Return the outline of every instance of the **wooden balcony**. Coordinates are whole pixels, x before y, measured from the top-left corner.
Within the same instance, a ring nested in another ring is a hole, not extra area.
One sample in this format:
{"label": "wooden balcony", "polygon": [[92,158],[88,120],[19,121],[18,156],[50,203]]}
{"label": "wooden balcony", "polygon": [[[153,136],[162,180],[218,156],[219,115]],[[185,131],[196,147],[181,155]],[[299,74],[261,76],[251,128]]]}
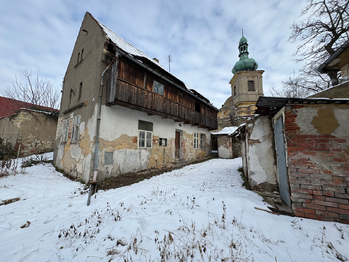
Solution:
{"label": "wooden balcony", "polygon": [[187,124],[197,125],[200,127],[207,128],[211,130],[217,129],[217,119],[212,118],[189,108],[181,104],[168,99],[158,94],[132,84],[126,82],[120,79],[115,83],[109,83],[107,87],[107,106],[118,105],[141,111],[145,112],[151,115],[159,115],[164,118],[170,118],[176,121],[183,122]]}

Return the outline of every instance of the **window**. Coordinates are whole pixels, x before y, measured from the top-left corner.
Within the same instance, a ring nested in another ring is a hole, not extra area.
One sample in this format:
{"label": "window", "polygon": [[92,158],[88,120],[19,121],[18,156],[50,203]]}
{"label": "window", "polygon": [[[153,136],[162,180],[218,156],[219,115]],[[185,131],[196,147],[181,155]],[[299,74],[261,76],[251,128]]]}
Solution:
{"label": "window", "polygon": [[72,97],[72,96],[74,93],[73,89],[70,89],[69,93],[70,91],[69,96],[69,105],[71,103]]}
{"label": "window", "polygon": [[63,123],[63,131],[62,138],[62,142],[67,142],[68,138],[69,130],[69,118],[67,119],[65,119]]}
{"label": "window", "polygon": [[248,91],[255,91],[254,81],[248,81]]}
{"label": "window", "polygon": [[82,82],[80,82],[79,87],[78,100],[82,99],[81,98],[82,90]]}
{"label": "window", "polygon": [[154,92],[159,94],[163,96],[164,94],[164,85],[154,80],[153,83],[153,90]]}
{"label": "window", "polygon": [[84,48],[83,50],[82,48],[81,52],[78,52],[77,61],[76,65],[78,65],[83,59]]}
{"label": "window", "polygon": [[165,138],[159,138],[159,145],[161,146],[165,146],[166,148],[167,144],[167,139]]}
{"label": "window", "polygon": [[233,94],[235,97],[237,93],[236,92],[236,86],[234,85],[233,90]]}
{"label": "window", "polygon": [[195,111],[200,113],[200,106],[201,108],[200,103],[196,102],[195,102]]}
{"label": "window", "polygon": [[71,143],[75,143],[79,141],[79,128],[81,116],[79,115],[77,116],[75,116],[73,122],[73,127],[72,132]]}
{"label": "window", "polygon": [[145,121],[139,120],[138,128],[139,130],[139,140],[138,138],[139,143],[138,144],[139,148],[151,148],[152,146],[153,127],[153,123]]}
{"label": "window", "polygon": [[194,149],[198,149],[199,135],[198,133],[194,133],[194,139],[193,143]]}
{"label": "window", "polygon": [[152,132],[147,131],[139,130],[139,148],[151,148],[152,146]]}
{"label": "window", "polygon": [[206,147],[206,138],[205,134],[200,133],[202,134],[200,134],[200,138],[201,142],[200,140],[201,148],[202,149],[204,150]]}

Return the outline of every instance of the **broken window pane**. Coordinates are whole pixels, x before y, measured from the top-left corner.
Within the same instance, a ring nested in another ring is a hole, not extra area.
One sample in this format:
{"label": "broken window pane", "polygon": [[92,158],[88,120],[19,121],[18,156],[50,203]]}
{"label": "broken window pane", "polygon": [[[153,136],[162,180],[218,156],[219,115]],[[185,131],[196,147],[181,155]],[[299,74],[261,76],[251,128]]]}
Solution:
{"label": "broken window pane", "polygon": [[164,86],[163,84],[158,82],[154,80],[153,83],[153,90],[154,92],[159,94],[163,96],[164,94]]}

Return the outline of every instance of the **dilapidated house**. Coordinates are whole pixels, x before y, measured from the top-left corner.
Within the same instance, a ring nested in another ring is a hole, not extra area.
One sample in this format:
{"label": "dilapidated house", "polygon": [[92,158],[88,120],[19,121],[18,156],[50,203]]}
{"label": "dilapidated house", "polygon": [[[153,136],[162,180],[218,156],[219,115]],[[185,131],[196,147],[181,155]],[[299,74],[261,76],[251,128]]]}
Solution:
{"label": "dilapidated house", "polygon": [[204,97],[194,90],[189,88],[180,80],[163,68],[157,59],[152,59],[117,35],[94,18],[90,13],[86,13],[79,32],[63,82],[62,98],[55,145],[54,161],[57,166],[87,182],[91,179],[100,181],[110,176],[154,168],[168,167],[179,161],[187,161],[205,157],[211,153],[210,144],[210,130],[217,129],[217,109]]}
{"label": "dilapidated house", "polygon": [[252,189],[259,191],[279,192],[282,200],[291,207],[295,215],[303,217],[325,220],[332,220],[344,222],[349,222],[349,138],[348,132],[349,124],[349,99],[337,99],[315,98],[302,99],[296,98],[261,97],[256,103],[258,116],[248,121],[236,131],[235,136],[239,137],[242,144],[242,160],[244,172],[248,179]]}
{"label": "dilapidated house", "polygon": [[331,71],[341,71],[340,84],[306,98],[260,97],[256,103],[258,115],[239,128],[235,134],[242,143],[242,159],[244,171],[254,189],[273,191],[278,187],[282,200],[291,207],[295,216],[349,223],[349,86],[349,40],[318,69],[322,74]]}
{"label": "dilapidated house", "polygon": [[55,136],[57,126],[58,110],[51,108],[35,105],[21,101],[4,97],[0,97],[0,133],[1,143],[5,145],[12,150],[14,150],[17,155],[24,156],[53,151],[54,148]]}

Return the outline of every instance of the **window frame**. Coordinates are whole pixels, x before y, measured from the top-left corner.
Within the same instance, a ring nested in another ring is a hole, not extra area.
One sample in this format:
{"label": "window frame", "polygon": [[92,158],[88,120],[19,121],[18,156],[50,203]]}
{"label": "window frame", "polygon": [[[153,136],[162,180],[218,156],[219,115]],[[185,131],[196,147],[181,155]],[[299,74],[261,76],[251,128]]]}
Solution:
{"label": "window frame", "polygon": [[63,127],[62,138],[62,142],[66,142],[68,141],[69,133],[69,128],[70,118],[67,118],[63,120]]}
{"label": "window frame", "polygon": [[193,148],[195,149],[199,149],[199,133],[195,133],[194,131],[193,138]]}
{"label": "window frame", "polygon": [[81,98],[82,92],[83,82],[80,82],[79,87],[78,100],[82,99]]}
{"label": "window frame", "polygon": [[[158,94],[162,96],[164,96],[164,84],[162,84],[162,83],[155,80],[153,80],[153,92]],[[159,92],[159,88],[160,86],[161,90]]]}
{"label": "window frame", "polygon": [[71,143],[76,143],[78,142],[80,137],[79,132],[80,131],[79,128],[81,120],[81,115],[76,115],[75,117],[74,115],[73,121],[72,132],[71,139]]}
{"label": "window frame", "polygon": [[[148,148],[152,148],[153,142],[152,143],[153,137],[153,133],[152,131],[140,130],[139,129],[138,136],[138,148],[144,149]],[[141,134],[144,134],[144,137],[141,137]],[[143,145],[140,144],[143,143]]]}
{"label": "window frame", "polygon": [[207,149],[206,148],[206,135],[204,133],[200,133],[200,148],[203,150]]}
{"label": "window frame", "polygon": [[[148,148],[152,148],[153,144],[153,123],[151,122],[146,121],[142,120],[139,120],[138,123],[138,148],[144,149]],[[144,134],[144,136],[142,135],[140,134]],[[141,144],[142,142],[142,146]]]}
{"label": "window frame", "polygon": [[[255,84],[256,83],[252,80],[248,80],[248,91],[251,92],[256,91]],[[253,88],[250,88],[251,87]]]}

